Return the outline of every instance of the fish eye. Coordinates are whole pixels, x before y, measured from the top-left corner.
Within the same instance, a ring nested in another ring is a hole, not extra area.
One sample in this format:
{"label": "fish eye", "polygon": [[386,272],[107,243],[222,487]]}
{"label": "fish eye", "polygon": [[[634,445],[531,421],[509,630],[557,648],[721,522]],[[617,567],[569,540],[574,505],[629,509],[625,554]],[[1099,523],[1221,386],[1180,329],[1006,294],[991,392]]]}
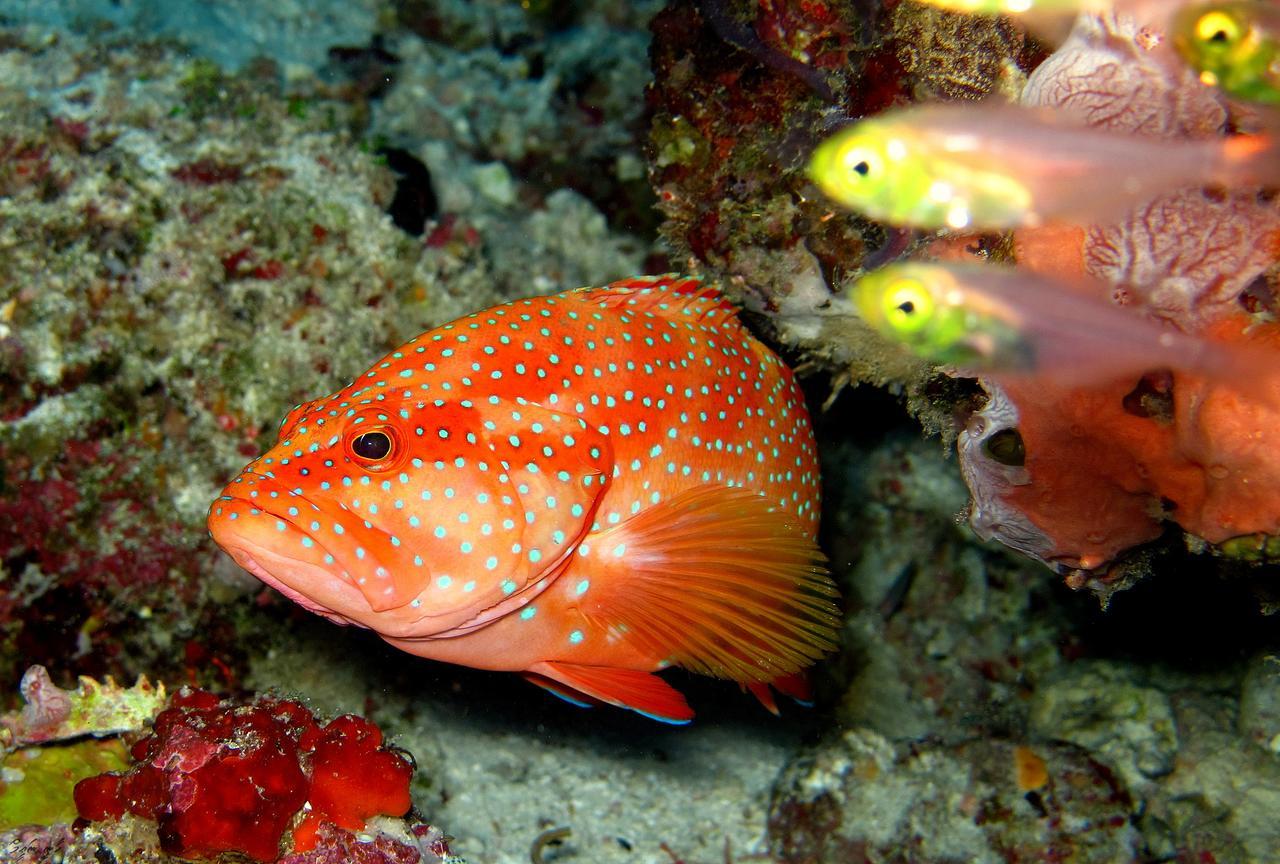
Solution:
{"label": "fish eye", "polygon": [[389,426],[357,429],[348,433],[345,443],[348,456],[367,469],[375,471],[389,469],[396,461],[402,449],[397,431]]}
{"label": "fish eye", "polygon": [[883,311],[889,324],[898,332],[913,333],[923,328],[927,323],[934,309],[933,297],[922,282],[914,278],[900,278],[890,284],[884,298]]}
{"label": "fish eye", "polygon": [[391,451],[392,443],[388,435],[380,431],[371,431],[358,436],[352,441],[352,450],[357,457],[371,461],[381,461],[387,457]]}
{"label": "fish eye", "polygon": [[858,147],[849,150],[845,155],[844,163],[851,172],[861,178],[867,178],[873,175],[880,175],[881,162],[877,154],[866,148]]}
{"label": "fish eye", "polygon": [[1218,49],[1232,45],[1238,42],[1243,35],[1241,25],[1233,16],[1222,10],[1213,10],[1204,14],[1196,21],[1195,30],[1196,38],[1203,44]]}

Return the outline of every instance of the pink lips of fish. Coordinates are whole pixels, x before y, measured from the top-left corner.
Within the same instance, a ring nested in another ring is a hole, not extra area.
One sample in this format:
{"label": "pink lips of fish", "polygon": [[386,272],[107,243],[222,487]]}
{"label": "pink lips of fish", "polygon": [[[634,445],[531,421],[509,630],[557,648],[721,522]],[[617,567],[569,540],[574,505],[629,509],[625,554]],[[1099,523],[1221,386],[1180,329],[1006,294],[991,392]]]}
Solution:
{"label": "pink lips of fish", "polygon": [[302,606],[340,623],[360,624],[415,655],[489,669],[517,671],[562,696],[621,705],[672,723],[693,717],[681,695],[651,672],[673,665],[742,682],[771,707],[767,683],[796,696],[804,692],[797,675],[836,644],[835,592],[813,538],[818,514],[818,471],[807,411],[789,370],[746,331],[719,297],[692,279],[638,279],[497,306],[420,335],[335,394],[297,407],[284,420],[277,445],[245,468],[210,509],[209,531],[240,565]]}

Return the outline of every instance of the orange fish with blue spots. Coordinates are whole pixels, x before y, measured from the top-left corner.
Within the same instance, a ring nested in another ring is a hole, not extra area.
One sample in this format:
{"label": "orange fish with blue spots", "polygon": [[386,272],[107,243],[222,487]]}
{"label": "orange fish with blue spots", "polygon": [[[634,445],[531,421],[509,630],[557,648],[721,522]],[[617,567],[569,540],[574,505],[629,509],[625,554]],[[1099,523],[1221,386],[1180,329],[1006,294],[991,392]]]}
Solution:
{"label": "orange fish with blue spots", "polygon": [[836,646],[836,592],[814,538],[819,512],[819,479],[813,435],[801,393],[785,365],[742,327],[732,308],[697,280],[669,277],[630,280],[503,304],[424,333],[397,349],[337,393],[296,407],[282,422],[278,443],[231,482],[211,507],[207,525],[213,537],[241,566],[304,607],[341,624],[363,625],[410,654],[483,669],[515,671],[573,701],[603,701],[677,724],[694,716],[683,697],[654,672],[672,666],[741,682],[773,710],[770,686],[803,697],[802,671]]}

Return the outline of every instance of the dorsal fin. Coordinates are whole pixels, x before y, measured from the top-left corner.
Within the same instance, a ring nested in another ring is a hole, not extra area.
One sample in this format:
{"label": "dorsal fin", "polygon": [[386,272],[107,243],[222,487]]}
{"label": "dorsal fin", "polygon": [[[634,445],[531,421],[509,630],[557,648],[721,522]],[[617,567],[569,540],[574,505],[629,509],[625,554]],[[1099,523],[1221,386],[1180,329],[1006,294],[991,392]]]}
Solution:
{"label": "dorsal fin", "polygon": [[601,288],[580,289],[580,295],[585,301],[611,309],[628,310],[656,315],[671,320],[719,326],[724,329],[741,327],[736,308],[722,297],[718,289],[702,282],[699,278],[666,274],[659,276],[636,277],[617,281]]}

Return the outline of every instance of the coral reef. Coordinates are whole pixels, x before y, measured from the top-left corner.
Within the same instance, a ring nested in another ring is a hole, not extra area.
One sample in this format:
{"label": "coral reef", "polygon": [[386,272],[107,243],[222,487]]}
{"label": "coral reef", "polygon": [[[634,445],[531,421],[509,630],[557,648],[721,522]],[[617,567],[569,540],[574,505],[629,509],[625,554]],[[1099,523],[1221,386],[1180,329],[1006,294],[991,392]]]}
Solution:
{"label": "coral reef", "polygon": [[27,670],[21,681],[21,693],[26,706],[20,711],[0,716],[0,750],[89,735],[101,737],[139,729],[156,715],[168,699],[163,684],[152,685],[143,676],[132,688],[121,688],[110,677],[101,683],[91,678],[81,676],[76,691],[63,690],[54,684],[45,668],[37,665]]}
{"label": "coral reef", "polygon": [[[65,825],[46,827],[29,826],[0,833],[0,847],[16,864],[43,864],[52,860],[66,864],[100,864],[104,861],[126,861],[130,864],[178,864],[191,858],[174,858],[160,849],[153,823],[128,817],[124,820],[91,824],[86,827],[73,829]],[[420,822],[374,818],[358,834],[327,823],[320,828],[315,847],[305,852],[290,852],[274,860],[290,864],[453,864],[466,864],[450,851],[449,838],[436,828]],[[237,853],[229,853],[215,860],[238,863],[249,860]]]}
{"label": "coral reef", "polygon": [[926,745],[898,748],[873,732],[854,729],[812,760],[797,760],[780,781],[770,821],[773,854],[788,864],[909,860],[989,864],[1059,860],[1097,863],[1131,861],[1137,857],[1141,840],[1130,822],[1133,803],[1105,767],[1089,758],[1085,751],[1065,745],[1024,746],[1003,742],[976,741],[948,748]]}
{"label": "coral reef", "polygon": [[[1040,564],[973,541],[965,527],[950,518],[967,497],[966,487],[937,445],[920,441],[903,417],[883,445],[861,448],[849,441],[824,450],[833,564],[848,575],[851,601],[843,649],[820,688],[836,715],[820,739],[800,749],[774,790],[770,821],[771,850],[779,862],[893,860],[892,849],[910,849],[919,861],[1039,861],[1044,848],[1098,861],[1213,860],[1267,861],[1275,821],[1262,814],[1279,787],[1273,755],[1275,668],[1269,622],[1247,625],[1256,603],[1246,590],[1221,588],[1211,600],[1193,590],[1213,560],[1200,559],[1201,572],[1171,572],[1115,596],[1106,615],[1099,613],[1093,599],[1045,578]],[[818,427],[846,428],[864,412],[887,411],[883,395],[874,400],[841,398]],[[1082,830],[1069,837],[1055,826],[1059,816]],[[1192,654],[1184,650],[1191,633],[1203,647]],[[862,434],[878,442],[885,431],[873,427]],[[1232,770],[1241,772],[1238,785],[1223,782]],[[1240,662],[1240,652],[1257,652],[1249,663]]]}
{"label": "coral reef", "polygon": [[32,667],[22,682],[26,708],[0,717],[7,747],[0,779],[0,849],[22,853],[17,860],[47,861],[55,851],[63,861],[100,860],[105,853],[133,861],[247,856],[265,862],[279,859],[285,837],[293,864],[350,861],[396,864],[452,860],[446,839],[437,829],[403,817],[411,808],[410,788],[415,764],[407,752],[387,746],[376,723],[348,713],[323,724],[298,701],[268,697],[251,700],[221,699],[205,691],[183,688],[170,699],[143,680],[131,689],[83,678],[75,692],[58,689],[42,667]]}
{"label": "coral reef", "polygon": [[[71,791],[77,781],[97,773],[126,767],[128,760],[127,748],[114,736],[139,730],[149,723],[168,700],[163,685],[152,686],[144,677],[133,688],[122,688],[109,678],[101,683],[83,676],[74,692],[56,687],[44,666],[34,666],[22,677],[21,690],[24,708],[0,716],[0,832],[24,825],[69,823],[76,815]],[[55,742],[71,742],[61,746],[42,746]]]}
{"label": "coral reef", "polygon": [[327,46],[340,41],[365,41],[372,36],[383,4],[377,0],[366,0],[316,7],[288,4],[266,8],[252,0],[232,0],[215,4],[182,0],[146,0],[124,4],[101,0],[70,0],[66,2],[32,3],[21,0],[1,0],[0,15],[13,22],[32,23],[62,28],[113,27],[157,34],[188,44],[192,50],[221,64],[238,67],[260,57],[270,57],[282,65],[300,67],[322,64]]}
{"label": "coral reef", "polygon": [[127,766],[129,761],[127,748],[121,740],[84,739],[67,745],[23,748],[5,755],[0,761],[0,832],[7,832],[31,825],[70,825],[77,816],[72,789],[78,781],[105,771],[121,770]]}
{"label": "coral reef", "polygon": [[[1200,336],[1269,350],[1275,343],[1272,294],[1280,248],[1280,207],[1256,189],[1169,189],[1116,222],[1023,229],[1004,235],[928,236],[832,211],[795,170],[799,158],[834,125],[908,101],[1014,99],[1093,126],[1156,138],[1211,138],[1259,125],[1257,118],[1202,83],[1158,30],[1122,16],[1083,15],[1057,50],[1048,52],[1006,19],[956,14],[914,4],[802,4],[804,23],[788,20],[772,3],[672,3],[655,22],[652,167],[669,242],[703,268],[737,286],[785,342],[803,348],[807,361],[833,370],[836,390],[848,380],[901,386],[925,427],[948,435],[964,429],[953,417],[972,413],[961,437],[962,466],[972,491],[975,530],[1053,565],[1074,587],[1089,586],[1105,595],[1139,578],[1141,549],[1176,522],[1192,546],[1252,560],[1267,559],[1268,539],[1280,529],[1280,514],[1268,493],[1277,474],[1266,430],[1275,428],[1273,382],[1216,381],[1188,373],[1090,388],[986,382],[986,408],[961,384],[941,385],[926,364],[909,361],[847,317],[824,315],[830,294],[862,270],[903,255],[990,259],[1059,275],[1087,276],[1114,288],[1113,300]],[[1003,464],[986,447],[990,436],[1019,435],[1018,464]],[[803,53],[787,46],[803,38]]]}
{"label": "coral reef", "polygon": [[[804,162],[816,142],[837,125],[908,99],[1015,91],[1044,53],[1007,22],[991,17],[968,18],[914,3],[808,2],[716,2],[672,2],[654,21],[650,176],[664,217],[663,236],[690,267],[724,281],[735,299],[763,313],[763,323],[778,339],[837,376],[836,390],[848,380],[906,386],[914,409],[931,429],[950,428],[950,407],[943,407],[925,365],[894,351],[855,318],[822,316],[835,284],[864,267],[892,259],[917,242],[910,232],[888,228],[833,208],[805,177]],[[753,37],[731,39],[735,28]]]}
{"label": "coral reef", "polygon": [[[5,332],[0,344],[3,479],[0,483],[0,562],[9,578],[0,590],[6,625],[1,657],[9,667],[83,656],[86,671],[134,675],[159,652],[173,658],[173,647],[151,643],[161,631],[167,640],[214,632],[204,606],[244,592],[232,578],[205,578],[217,563],[200,529],[208,490],[261,436],[275,405],[291,399],[292,380],[320,380],[367,350],[360,344],[395,338],[391,317],[377,306],[400,294],[423,310],[438,300],[430,277],[403,263],[413,243],[386,223],[381,207],[394,184],[375,159],[334,133],[344,106],[334,103],[299,120],[269,84],[218,77],[211,102],[200,102],[202,63],[181,63],[166,53],[117,48],[114,63],[64,79],[62,71],[91,48],[71,42],[23,68],[29,45],[7,51],[5,75],[29,82],[0,96],[7,146],[30,154],[31,169],[14,174],[0,203],[3,212]],[[259,368],[278,368],[284,377],[248,375]],[[331,339],[340,321],[349,339]]]}
{"label": "coral reef", "polygon": [[[1042,860],[1044,848],[1079,859],[1250,863],[1275,857],[1280,703],[1274,635],[1255,617],[1280,546],[1268,517],[1273,447],[1224,454],[1251,420],[1231,394],[1161,375],[1093,395],[984,391],[896,351],[855,320],[822,314],[834,287],[900,255],[978,257],[1122,285],[1113,298],[1206,333],[1275,314],[1275,201],[1247,190],[1172,190],[1118,223],[1002,235],[921,236],[833,208],[802,175],[806,156],[838,124],[906,101],[1016,96],[1148,135],[1206,136],[1258,128],[1258,118],[1187,80],[1184,66],[1148,38],[1090,18],[1054,53],[1006,19],[963,17],[904,0],[671,0],[654,20],[649,90],[644,23],[663,3],[426,0],[341,4],[0,2],[0,664],[11,690],[33,662],[71,675],[29,679],[36,709],[4,704],[7,735],[50,737],[7,754],[0,797],[0,857],[35,862],[170,864],[157,820],[188,825],[154,810],[72,828],[74,782],[107,771],[98,805],[120,809],[124,778],[146,775],[160,797],[189,788],[155,760],[180,748],[175,737],[138,762],[126,749],[143,724],[157,694],[138,691],[139,711],[62,714],[66,705],[116,691],[71,683],[79,673],[306,695],[308,712],[363,715],[418,758],[408,791],[419,810],[459,839],[417,821],[374,816],[355,829],[294,811],[281,835],[312,847],[260,850],[292,862],[440,863],[454,847],[482,861],[521,862],[548,829],[571,826],[573,835],[543,858],[613,864],[654,860]],[[824,461],[825,545],[849,603],[843,652],[816,676],[817,711],[782,704],[783,722],[742,710],[739,695],[685,681],[701,722],[679,733],[546,700],[518,681],[398,659],[365,634],[305,620],[243,579],[203,538],[204,508],[228,476],[272,442],[282,408],[341,383],[406,336],[506,298],[687,267],[722,282],[807,379]],[[288,773],[309,788],[324,724],[269,697],[178,709],[167,733],[190,742],[211,779],[232,756],[195,717],[219,713],[255,736],[243,766]],[[1065,566],[1115,566],[1067,577],[1113,594],[1106,615],[1024,558],[976,541],[954,518],[967,507],[979,532]],[[398,759],[362,721],[348,721],[324,760]],[[914,420],[950,440],[960,429],[964,477]],[[99,20],[87,35],[38,23]],[[1070,470],[1083,463],[1111,478],[1102,485]],[[264,788],[280,812],[298,796]],[[1185,555],[1183,540],[1224,557]],[[185,9],[201,27],[171,27]]]}

